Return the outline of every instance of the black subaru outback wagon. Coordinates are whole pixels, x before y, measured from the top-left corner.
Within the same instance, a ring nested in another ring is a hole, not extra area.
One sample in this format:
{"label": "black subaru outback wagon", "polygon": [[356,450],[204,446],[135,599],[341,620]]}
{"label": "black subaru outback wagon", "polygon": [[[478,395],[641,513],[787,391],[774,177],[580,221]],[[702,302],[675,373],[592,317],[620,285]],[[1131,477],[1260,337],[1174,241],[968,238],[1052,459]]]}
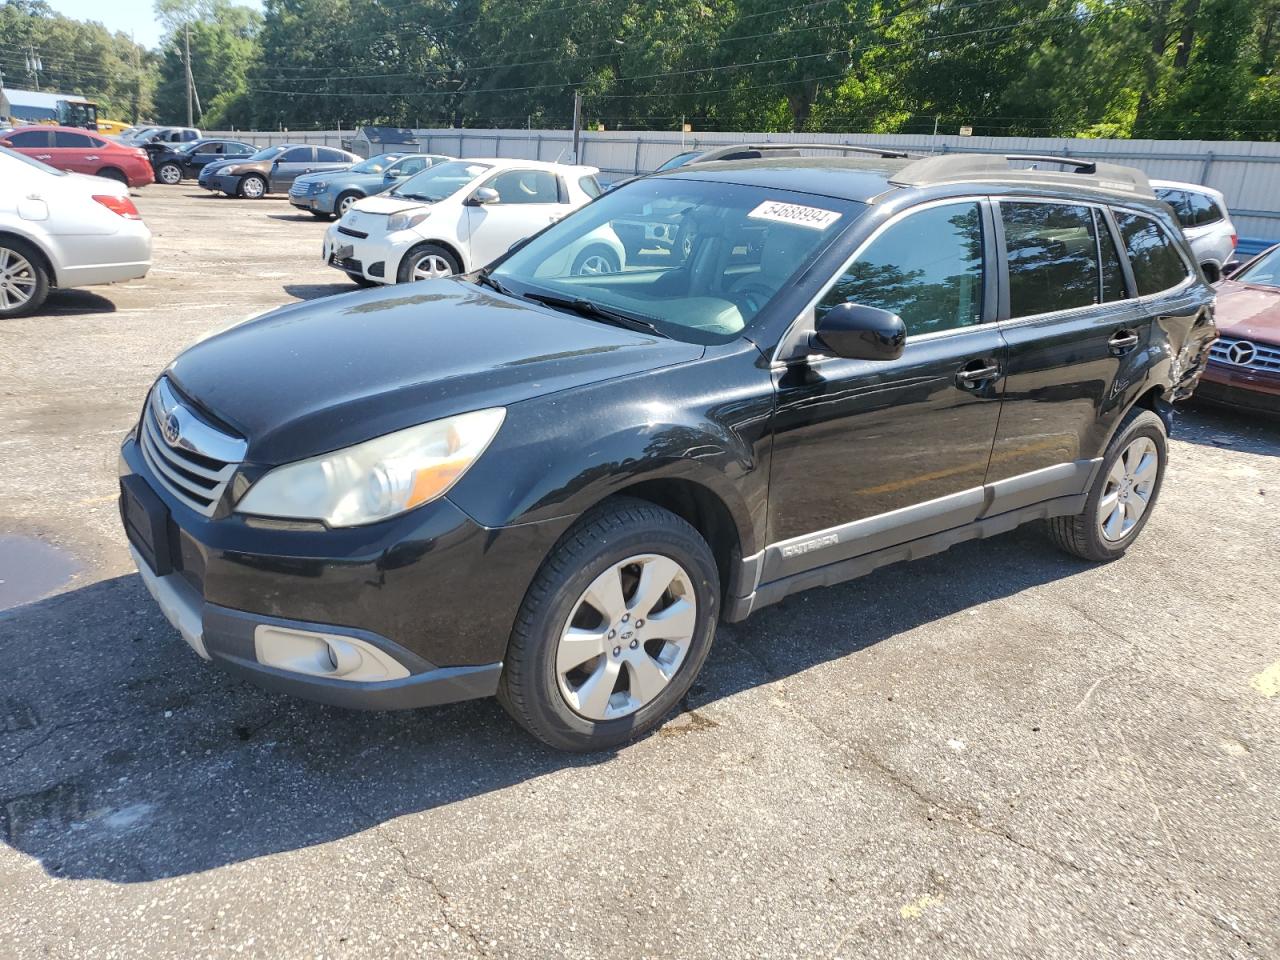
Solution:
{"label": "black subaru outback wagon", "polygon": [[1170,404],[1192,392],[1214,335],[1213,298],[1172,216],[1137,170],[1080,161],[955,155],[922,159],[802,157],[693,165],[626,184],[544,231],[481,273],[291,305],[198,344],[179,356],[155,384],[121,456],[121,514],[142,578],[169,619],[200,655],[269,687],[352,708],[406,708],[496,694],[520,723],[549,744],[573,750],[609,747],[653,728],[685,693],[706,659],[719,618],[735,621],[795,591],[836,582],[1037,520],[1064,550],[1097,562],[1121,557],[1149,520],[1164,475]]}

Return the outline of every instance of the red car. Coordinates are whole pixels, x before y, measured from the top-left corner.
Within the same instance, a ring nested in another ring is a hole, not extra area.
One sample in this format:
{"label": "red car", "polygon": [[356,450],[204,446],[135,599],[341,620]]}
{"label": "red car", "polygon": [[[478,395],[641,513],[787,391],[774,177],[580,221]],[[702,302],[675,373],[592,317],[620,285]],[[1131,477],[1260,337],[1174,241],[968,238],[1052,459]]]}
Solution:
{"label": "red car", "polygon": [[111,141],[83,129],[46,125],[35,125],[13,129],[0,140],[0,145],[59,169],[113,179],[130,187],[140,187],[154,181],[154,173],[147,154],[144,150]]}
{"label": "red car", "polygon": [[1210,359],[1195,393],[1197,398],[1267,413],[1280,414],[1280,244],[1265,251],[1216,286],[1218,294],[1216,320],[1221,335],[1211,348]]}

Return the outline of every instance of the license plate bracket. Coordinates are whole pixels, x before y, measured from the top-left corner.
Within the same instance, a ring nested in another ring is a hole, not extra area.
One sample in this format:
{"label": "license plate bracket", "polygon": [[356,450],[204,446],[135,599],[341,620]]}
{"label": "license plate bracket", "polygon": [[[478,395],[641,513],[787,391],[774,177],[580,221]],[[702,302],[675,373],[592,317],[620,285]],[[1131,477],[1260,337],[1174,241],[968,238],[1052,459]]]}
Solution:
{"label": "license plate bracket", "polygon": [[128,539],[150,568],[158,576],[165,576],[174,572],[174,568],[168,532],[168,509],[142,478],[134,474],[120,478],[120,513]]}

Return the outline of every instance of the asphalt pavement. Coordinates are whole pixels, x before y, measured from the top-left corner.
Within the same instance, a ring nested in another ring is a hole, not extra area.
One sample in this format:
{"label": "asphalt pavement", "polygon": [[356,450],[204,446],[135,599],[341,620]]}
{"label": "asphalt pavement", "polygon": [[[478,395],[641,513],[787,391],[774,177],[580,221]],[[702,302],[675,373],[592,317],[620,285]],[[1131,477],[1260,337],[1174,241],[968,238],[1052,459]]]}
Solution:
{"label": "asphalt pavement", "polygon": [[706,669],[680,713],[649,738],[611,754],[572,757],[543,749],[488,700],[396,715],[346,712],[262,692],[197,659],[163,619],[133,571],[115,510],[117,448],[156,373],[187,343],[277,305],[352,288],[318,259],[324,226],[282,202],[215,199],[190,186],[144,188],[135,200],[156,234],[155,268],[143,282],[56,295],[49,313],[0,326],[0,957],[539,958],[1257,958],[1280,957],[1280,424],[1194,406],[1180,413],[1162,497],[1141,539],[1122,561],[1099,568],[1059,554],[1034,526],[788,600],[720,633]]}

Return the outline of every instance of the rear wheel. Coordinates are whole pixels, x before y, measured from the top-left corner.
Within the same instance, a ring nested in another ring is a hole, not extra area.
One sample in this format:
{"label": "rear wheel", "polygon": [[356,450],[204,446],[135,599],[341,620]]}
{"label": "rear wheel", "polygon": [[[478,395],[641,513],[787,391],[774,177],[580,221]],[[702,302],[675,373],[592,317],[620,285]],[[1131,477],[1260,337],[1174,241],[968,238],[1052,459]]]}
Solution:
{"label": "rear wheel", "polygon": [[709,653],[718,616],[719,580],[715,560],[705,540],[684,520],[648,502],[622,497],[608,501],[579,520],[547,558],[525,597],[510,640],[498,693],[501,702],[518,722],[542,741],[559,749],[586,751],[612,748],[654,729],[685,695]]}
{"label": "rear wheel", "polygon": [[181,168],[178,164],[166,162],[160,166],[157,172],[157,179],[162,183],[168,185],[177,185],[182,179],[182,172]]}
{"label": "rear wheel", "polygon": [[450,251],[437,244],[426,243],[412,248],[403,258],[397,273],[397,282],[402,283],[446,277],[461,272],[461,265]]}
{"label": "rear wheel", "polygon": [[267,194],[267,184],[264,178],[254,173],[243,178],[240,182],[238,190],[239,196],[248,199],[260,199]]}
{"label": "rear wheel", "polygon": [[580,253],[575,260],[571,270],[571,275],[578,276],[603,275],[617,273],[621,267],[617,254],[609,247],[597,244],[589,247]]}
{"label": "rear wheel", "polygon": [[1167,459],[1166,433],[1163,421],[1152,411],[1140,407],[1128,415],[1106,451],[1082,513],[1072,516],[1054,518],[1048,521],[1049,536],[1061,549],[1083,559],[1104,562],[1119,558],[1133,543],[1149,519],[1159,494]]}
{"label": "rear wheel", "polygon": [[123,185],[128,186],[128,178],[123,172],[116,168],[105,168],[97,172],[97,176],[115,181]]}
{"label": "rear wheel", "polygon": [[0,237],[0,318],[20,317],[32,313],[42,305],[49,293],[49,277],[37,252],[28,244],[15,238]]}

